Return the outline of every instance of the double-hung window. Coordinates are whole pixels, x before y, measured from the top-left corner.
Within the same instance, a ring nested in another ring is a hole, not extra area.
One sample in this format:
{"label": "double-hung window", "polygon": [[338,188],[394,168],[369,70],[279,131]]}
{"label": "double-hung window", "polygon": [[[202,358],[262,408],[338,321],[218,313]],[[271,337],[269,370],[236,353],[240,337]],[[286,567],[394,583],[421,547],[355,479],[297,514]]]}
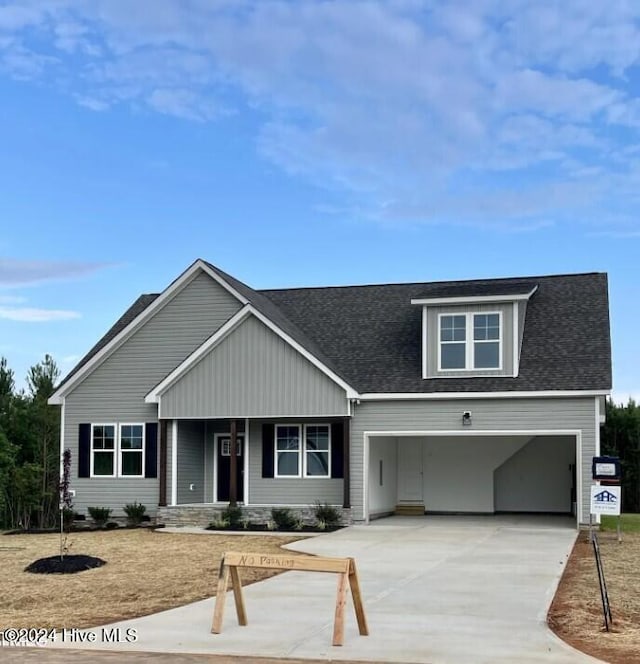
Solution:
{"label": "double-hung window", "polygon": [[123,423],[118,425],[114,424],[92,424],[91,431],[91,469],[90,473],[92,477],[144,477],[144,425]]}
{"label": "double-hung window", "polygon": [[276,477],[300,477],[301,473],[301,425],[278,425],[276,428]]}
{"label": "double-hung window", "polygon": [[116,428],[115,424],[93,424],[91,434],[91,476],[99,476],[112,477],[116,476]]}
{"label": "double-hung window", "polygon": [[120,462],[120,475],[131,477],[143,477],[144,461],[144,426],[141,424],[120,424],[119,446]]}
{"label": "double-hung window", "polygon": [[439,326],[438,371],[489,370],[498,370],[502,368],[502,314],[499,312],[452,314],[439,314]]}
{"label": "double-hung window", "polygon": [[330,427],[327,425],[305,425],[305,454],[304,465],[306,477],[330,477]]}
{"label": "double-hung window", "polygon": [[326,478],[330,477],[331,469],[331,441],[330,424],[288,424],[275,426],[275,477],[305,477]]}

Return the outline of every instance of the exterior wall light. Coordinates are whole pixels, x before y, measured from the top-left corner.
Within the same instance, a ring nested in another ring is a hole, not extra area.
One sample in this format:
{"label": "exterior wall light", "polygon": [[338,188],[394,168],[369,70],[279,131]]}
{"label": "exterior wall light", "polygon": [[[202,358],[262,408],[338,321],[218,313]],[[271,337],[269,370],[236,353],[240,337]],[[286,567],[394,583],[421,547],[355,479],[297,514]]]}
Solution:
{"label": "exterior wall light", "polygon": [[464,411],[462,415],[462,425],[465,426],[470,426],[472,423],[472,415],[471,411]]}

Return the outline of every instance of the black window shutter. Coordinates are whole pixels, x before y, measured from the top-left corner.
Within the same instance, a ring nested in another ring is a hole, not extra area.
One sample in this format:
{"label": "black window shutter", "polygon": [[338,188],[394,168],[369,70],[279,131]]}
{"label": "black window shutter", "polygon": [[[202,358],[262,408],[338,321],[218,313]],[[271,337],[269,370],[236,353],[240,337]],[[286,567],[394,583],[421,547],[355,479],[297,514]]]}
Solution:
{"label": "black window shutter", "polygon": [[90,465],[91,443],[91,423],[79,423],[78,448],[78,478],[86,478],[90,477]]}
{"label": "black window shutter", "polygon": [[344,478],[344,426],[343,422],[335,422],[331,424],[331,444],[332,448],[331,459],[331,477],[336,478]]}
{"label": "black window shutter", "polygon": [[157,451],[158,445],[158,426],[157,422],[148,422],[145,426],[145,443],[146,447],[145,454],[145,478],[157,478],[157,459],[158,455]]}
{"label": "black window shutter", "polygon": [[262,478],[274,478],[274,443],[275,427],[273,423],[264,423],[262,426]]}

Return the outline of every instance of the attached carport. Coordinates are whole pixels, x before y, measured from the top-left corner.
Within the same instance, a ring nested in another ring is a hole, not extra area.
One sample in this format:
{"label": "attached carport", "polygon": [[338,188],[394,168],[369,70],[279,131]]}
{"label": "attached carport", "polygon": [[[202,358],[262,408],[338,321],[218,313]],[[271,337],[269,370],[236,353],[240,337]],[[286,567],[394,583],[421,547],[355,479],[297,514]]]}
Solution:
{"label": "attached carport", "polygon": [[492,513],[501,512],[573,514],[579,520],[580,500],[576,500],[576,487],[580,487],[580,464],[575,463],[580,457],[580,431],[475,431],[467,433],[459,430],[450,432],[369,432],[365,435],[366,517],[372,519],[393,513],[397,508],[430,513]]}

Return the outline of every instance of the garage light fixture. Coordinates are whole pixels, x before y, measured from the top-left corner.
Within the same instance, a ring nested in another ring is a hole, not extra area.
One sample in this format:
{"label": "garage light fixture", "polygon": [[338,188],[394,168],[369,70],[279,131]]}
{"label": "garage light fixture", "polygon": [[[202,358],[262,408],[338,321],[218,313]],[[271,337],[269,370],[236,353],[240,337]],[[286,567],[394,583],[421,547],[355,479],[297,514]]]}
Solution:
{"label": "garage light fixture", "polygon": [[472,423],[472,415],[471,411],[464,411],[462,415],[462,422],[463,426],[470,426]]}

